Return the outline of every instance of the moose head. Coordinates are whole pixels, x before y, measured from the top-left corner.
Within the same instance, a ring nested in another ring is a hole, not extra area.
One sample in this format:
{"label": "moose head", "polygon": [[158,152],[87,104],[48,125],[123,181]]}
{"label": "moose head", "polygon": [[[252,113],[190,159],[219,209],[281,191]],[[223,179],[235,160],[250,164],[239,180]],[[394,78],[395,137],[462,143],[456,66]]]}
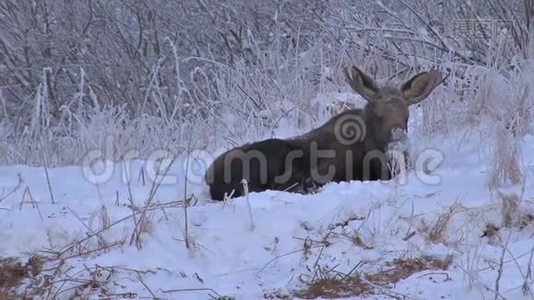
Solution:
{"label": "moose head", "polygon": [[358,93],[367,101],[368,105],[366,109],[366,124],[374,136],[372,136],[377,143],[383,145],[403,138],[407,132],[407,127],[409,116],[409,106],[420,102],[429,96],[430,93],[439,85],[442,80],[442,74],[436,70],[419,73],[398,87],[390,86],[379,87],[373,79],[353,65],[350,73],[345,69],[346,78],[353,90]]}

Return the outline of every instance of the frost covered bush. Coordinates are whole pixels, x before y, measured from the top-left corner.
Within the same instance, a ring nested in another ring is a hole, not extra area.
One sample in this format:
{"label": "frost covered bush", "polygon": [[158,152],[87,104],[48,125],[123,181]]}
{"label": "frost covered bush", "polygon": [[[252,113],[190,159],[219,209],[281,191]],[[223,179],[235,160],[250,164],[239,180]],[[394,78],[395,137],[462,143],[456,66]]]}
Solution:
{"label": "frost covered bush", "polygon": [[[416,124],[414,130],[424,134],[447,131],[464,119],[475,120],[472,113],[484,91],[479,88],[486,73],[507,73],[521,65],[531,57],[531,7],[528,1],[403,1],[338,1],[331,3],[320,1],[182,1],[178,2],[154,1],[21,1],[8,0],[0,3],[0,128],[1,146],[0,163],[59,166],[78,163],[89,150],[105,148],[106,141],[112,140],[113,150],[109,157],[117,161],[129,150],[136,149],[141,157],[148,157],[152,151],[164,149],[183,154],[187,145],[196,149],[224,148],[270,136],[293,134],[321,124],[331,114],[314,104],[314,99],[340,92],[350,93],[340,71],[352,63],[359,66],[383,83],[397,83],[422,69],[439,68],[448,76],[443,92],[423,106],[422,123]],[[453,122],[442,110],[447,110],[457,117]]]}

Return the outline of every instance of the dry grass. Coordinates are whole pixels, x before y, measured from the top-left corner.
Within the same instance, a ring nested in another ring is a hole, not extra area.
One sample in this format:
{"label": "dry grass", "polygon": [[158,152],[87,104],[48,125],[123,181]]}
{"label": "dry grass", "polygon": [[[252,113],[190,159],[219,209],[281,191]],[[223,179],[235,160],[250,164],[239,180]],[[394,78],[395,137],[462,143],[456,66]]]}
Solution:
{"label": "dry grass", "polygon": [[[517,223],[519,219],[519,207],[522,201],[522,197],[526,176],[521,154],[522,150],[521,138],[528,133],[532,120],[532,103],[528,87],[531,83],[524,82],[524,78],[529,78],[532,74],[526,73],[513,73],[509,81],[496,77],[487,83],[493,84],[489,96],[493,98],[493,105],[489,105],[488,110],[493,122],[490,129],[493,139],[491,143],[492,155],[488,180],[489,189],[499,206],[502,217],[503,226],[511,226]],[[515,85],[509,84],[513,80]]]}
{"label": "dry grass", "polygon": [[42,272],[43,261],[38,256],[33,256],[28,259],[28,261],[24,264],[15,258],[0,258],[0,299],[9,299],[18,298],[21,296],[16,296],[16,289],[21,286],[24,280],[28,278],[33,278]]}
{"label": "dry grass", "polygon": [[534,224],[534,214],[529,213],[525,213],[520,215],[519,224],[518,223],[519,229],[523,229],[530,226]]}
{"label": "dry grass", "polygon": [[418,272],[426,270],[446,270],[452,262],[452,257],[448,255],[445,259],[441,259],[431,256],[425,256],[420,257],[403,259],[405,258],[399,258],[395,259],[391,262],[385,264],[391,268],[366,276],[367,280],[379,285],[385,285],[394,284]]}
{"label": "dry grass", "polygon": [[437,243],[441,242],[447,245],[447,228],[453,215],[462,207],[459,202],[455,202],[454,204],[447,208],[438,217],[435,222],[431,224],[427,224],[423,219],[421,222],[421,226],[420,231],[425,234],[426,239],[433,243]]}
{"label": "dry grass", "polygon": [[431,256],[421,256],[414,258],[398,258],[384,264],[387,268],[374,273],[366,274],[357,273],[353,274],[340,274],[338,273],[334,276],[317,279],[310,282],[304,290],[295,292],[295,296],[306,299],[312,299],[320,297],[331,298],[368,295],[379,293],[384,293],[390,285],[395,284],[402,280],[407,278],[416,273],[427,270],[447,270],[452,262],[452,257],[448,256],[443,259]]}
{"label": "dry grass", "polygon": [[492,223],[487,223],[482,235],[480,236],[487,238],[490,244],[495,244],[498,238],[498,236],[500,228],[494,224]]}
{"label": "dry grass", "polygon": [[26,274],[26,270],[25,266],[21,263],[12,258],[8,258],[0,260],[0,288],[5,289],[10,289],[19,285],[24,278]]}
{"label": "dry grass", "polygon": [[445,240],[446,230],[450,220],[455,211],[461,206],[457,202],[455,204],[448,208],[448,210],[440,215],[430,230],[428,235],[428,239],[434,243]]}
{"label": "dry grass", "polygon": [[327,278],[318,280],[310,284],[307,289],[296,294],[296,296],[306,299],[314,299],[319,297],[332,298],[355,296],[363,295],[371,293],[374,289],[371,285],[364,280],[362,280],[358,274],[354,276],[350,276],[346,278]]}
{"label": "dry grass", "polygon": [[520,202],[521,201],[519,195],[515,194],[507,194],[498,192],[498,197],[501,215],[502,215],[502,221],[504,226],[511,226],[518,218],[519,212],[518,210]]}
{"label": "dry grass", "polygon": [[[165,203],[151,203],[149,207],[132,207],[132,214],[115,221],[111,220],[105,207],[99,211],[99,220],[101,226],[96,230],[90,230],[89,225],[82,222],[89,231],[86,235],[60,249],[41,250],[38,255],[31,256],[26,263],[21,262],[16,258],[0,258],[0,300],[7,299],[25,299],[24,297],[43,299],[61,299],[71,297],[84,299],[88,293],[97,293],[102,297],[113,297],[130,298],[136,294],[130,291],[120,294],[113,294],[109,286],[113,283],[113,275],[134,280],[144,287],[146,291],[153,296],[150,288],[144,281],[144,276],[150,276],[156,272],[149,270],[142,270],[128,269],[117,266],[85,266],[79,270],[73,271],[74,261],[107,252],[127,244],[126,236],[119,240],[113,241],[104,240],[103,234],[115,227],[136,218],[138,226],[134,228],[141,233],[150,233],[153,228],[150,221],[155,210],[180,209],[183,204],[181,200]],[[138,218],[143,214],[147,216],[143,219]]]}

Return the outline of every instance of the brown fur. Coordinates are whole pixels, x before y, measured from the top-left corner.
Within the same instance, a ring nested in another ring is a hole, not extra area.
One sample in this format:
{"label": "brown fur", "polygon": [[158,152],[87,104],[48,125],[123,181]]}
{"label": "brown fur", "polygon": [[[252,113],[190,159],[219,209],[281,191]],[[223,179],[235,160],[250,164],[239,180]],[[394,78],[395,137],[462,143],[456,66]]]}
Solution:
{"label": "brown fur", "polygon": [[332,181],[336,182],[355,180],[387,180],[392,178],[388,165],[385,151],[388,144],[394,140],[392,129],[396,128],[406,132],[409,113],[408,106],[417,103],[426,98],[441,81],[441,74],[435,70],[418,74],[399,87],[386,86],[381,88],[368,76],[353,65],[351,74],[345,73],[348,81],[352,88],[366,99],[368,103],[363,109],[351,109],[334,116],[321,126],[303,135],[288,139],[269,139],[240,146],[224,153],[213,162],[206,174],[206,180],[210,187],[211,197],[215,200],[224,200],[225,195],[235,197],[244,195],[242,180],[246,179],[249,192],[258,192],[266,190],[285,190],[304,193],[309,188],[319,186]]}

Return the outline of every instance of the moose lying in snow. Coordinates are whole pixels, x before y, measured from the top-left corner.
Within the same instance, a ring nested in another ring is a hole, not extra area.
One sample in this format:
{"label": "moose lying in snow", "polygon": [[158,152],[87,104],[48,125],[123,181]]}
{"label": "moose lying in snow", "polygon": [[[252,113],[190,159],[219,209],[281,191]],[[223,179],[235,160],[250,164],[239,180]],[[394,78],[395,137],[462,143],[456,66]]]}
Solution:
{"label": "moose lying in snow", "polygon": [[367,103],[363,109],[351,109],[334,116],[320,127],[300,136],[288,139],[269,139],[240,146],[224,153],[213,162],[206,173],[205,178],[209,186],[212,199],[221,200],[244,195],[245,185],[249,192],[257,192],[267,190],[283,190],[295,192],[304,192],[332,181],[336,182],[355,180],[388,180],[393,176],[388,164],[387,147],[393,143],[398,142],[406,138],[409,111],[408,106],[419,102],[427,97],[442,80],[441,74],[435,70],[419,73],[399,87],[386,86],[379,89],[374,80],[353,65],[350,75],[345,69],[345,74],[352,89],[366,99]]}

